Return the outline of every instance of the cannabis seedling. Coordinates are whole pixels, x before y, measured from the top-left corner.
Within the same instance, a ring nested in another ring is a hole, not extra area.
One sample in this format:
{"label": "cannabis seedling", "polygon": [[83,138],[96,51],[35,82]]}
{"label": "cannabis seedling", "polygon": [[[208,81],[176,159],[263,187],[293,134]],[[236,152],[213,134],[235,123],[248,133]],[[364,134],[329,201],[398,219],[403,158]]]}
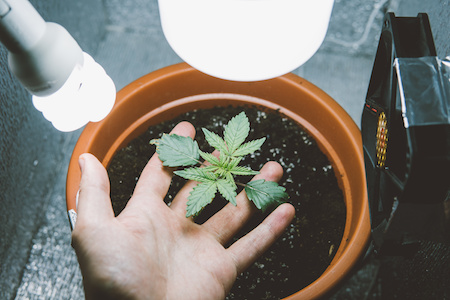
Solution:
{"label": "cannabis seedling", "polygon": [[[284,187],[280,187],[277,183],[260,179],[243,184],[235,181],[234,176],[239,175],[254,175],[260,173],[243,166],[238,165],[245,156],[259,150],[266,137],[244,143],[250,131],[249,121],[243,111],[229,121],[224,130],[224,138],[202,127],[207,142],[220,153],[218,157],[200,150],[196,141],[189,137],[185,137],[174,134],[165,134],[159,139],[150,140],[150,143],[157,146],[156,151],[164,166],[173,167],[189,167],[173,172],[177,175],[189,180],[199,181],[188,197],[186,217],[195,216],[207,205],[212,202],[217,191],[227,200],[236,206],[237,185],[244,186],[248,199],[253,202],[258,209],[264,210],[273,205],[281,202],[288,197]],[[200,157],[208,163],[201,163]],[[199,167],[191,167],[199,164]]]}

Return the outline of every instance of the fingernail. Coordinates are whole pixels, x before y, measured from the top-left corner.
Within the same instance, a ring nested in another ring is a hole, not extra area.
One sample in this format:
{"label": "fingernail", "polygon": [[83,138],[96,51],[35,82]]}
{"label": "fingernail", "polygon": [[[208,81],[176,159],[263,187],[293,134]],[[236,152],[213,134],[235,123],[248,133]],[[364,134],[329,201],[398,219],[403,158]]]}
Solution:
{"label": "fingernail", "polygon": [[85,159],[81,156],[83,155],[80,156],[78,161],[81,172],[83,172],[84,167],[85,163]]}
{"label": "fingernail", "polygon": [[77,192],[76,197],[76,209],[78,209],[78,203],[80,191],[80,188]]}

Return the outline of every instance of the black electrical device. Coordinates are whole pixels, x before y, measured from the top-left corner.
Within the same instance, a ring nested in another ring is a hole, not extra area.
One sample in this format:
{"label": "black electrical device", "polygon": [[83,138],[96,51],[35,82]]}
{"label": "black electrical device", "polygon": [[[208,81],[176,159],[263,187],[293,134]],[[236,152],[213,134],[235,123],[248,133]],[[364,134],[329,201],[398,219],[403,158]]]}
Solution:
{"label": "black electrical device", "polygon": [[373,244],[376,253],[383,255],[414,255],[419,245],[419,241],[423,239],[441,241],[446,239],[445,225],[444,203],[449,196],[450,176],[450,124],[449,117],[450,103],[449,62],[437,57],[428,17],[424,12],[414,17],[397,17],[392,13],[387,13],[385,17],[363,111],[361,125],[371,221]]}

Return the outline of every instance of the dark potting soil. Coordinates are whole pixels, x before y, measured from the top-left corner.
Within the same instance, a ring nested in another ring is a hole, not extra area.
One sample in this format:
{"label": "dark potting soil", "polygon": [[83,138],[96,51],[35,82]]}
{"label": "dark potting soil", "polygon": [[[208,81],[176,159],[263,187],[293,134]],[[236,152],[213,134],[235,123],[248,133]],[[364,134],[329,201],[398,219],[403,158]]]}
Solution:
{"label": "dark potting soil", "polygon": [[[151,127],[144,133],[115,154],[108,169],[111,183],[111,197],[116,216],[122,211],[131,195],[142,170],[155,151],[155,146],[149,144],[149,140],[160,137],[162,133],[168,133],[178,123],[183,120],[191,122],[197,130],[196,138],[202,151],[214,150],[205,142],[202,127],[222,135],[224,126],[230,119],[241,111],[245,111],[250,121],[251,131],[248,140],[267,137],[260,151],[246,157],[241,164],[258,171],[268,160],[276,161],[283,165],[284,175],[279,184],[285,187],[290,197],[288,201],[296,207],[296,216],[292,223],[274,245],[248,269],[239,276],[227,299],[281,299],[294,293],[311,283],[321,275],[331,262],[338,248],[343,235],[346,215],[346,209],[342,192],[339,187],[332,166],[327,158],[318,147],[314,139],[293,121],[277,112],[268,112],[256,107],[221,107],[190,112],[176,118]],[[205,208],[195,221],[201,223],[227,203],[224,199],[217,198]],[[175,175],[165,200],[168,204],[186,181]],[[256,214],[235,239],[248,232],[263,220],[269,212]]]}

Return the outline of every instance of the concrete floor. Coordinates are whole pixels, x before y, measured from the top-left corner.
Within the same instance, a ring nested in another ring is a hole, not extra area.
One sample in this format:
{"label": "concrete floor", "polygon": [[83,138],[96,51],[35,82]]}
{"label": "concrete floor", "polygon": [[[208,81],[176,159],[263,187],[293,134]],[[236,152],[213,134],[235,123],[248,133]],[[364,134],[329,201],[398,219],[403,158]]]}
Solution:
{"label": "concrete floor", "polygon": [[[448,15],[448,1],[354,0],[336,0],[328,33],[324,44],[313,58],[294,72],[317,85],[339,102],[359,126],[363,105],[371,72],[383,17],[386,11],[394,11],[398,15],[414,16],[419,12],[429,12],[433,27],[439,26],[441,10],[436,8],[446,6]],[[139,77],[152,71],[181,61],[168,45],[161,31],[156,0],[137,0],[133,1],[109,0],[104,2],[107,8],[107,34],[99,43],[98,51],[92,55],[107,70],[119,89]],[[80,299],[84,297],[81,276],[73,249],[70,246],[71,239],[69,226],[65,212],[65,187],[66,165],[61,168],[59,179],[52,192],[48,210],[44,212],[43,221],[34,236],[30,255],[19,287],[15,299]],[[378,266],[373,263],[361,268],[331,299],[364,299],[373,283]],[[62,150],[67,154],[67,163],[80,131],[66,135]]]}

